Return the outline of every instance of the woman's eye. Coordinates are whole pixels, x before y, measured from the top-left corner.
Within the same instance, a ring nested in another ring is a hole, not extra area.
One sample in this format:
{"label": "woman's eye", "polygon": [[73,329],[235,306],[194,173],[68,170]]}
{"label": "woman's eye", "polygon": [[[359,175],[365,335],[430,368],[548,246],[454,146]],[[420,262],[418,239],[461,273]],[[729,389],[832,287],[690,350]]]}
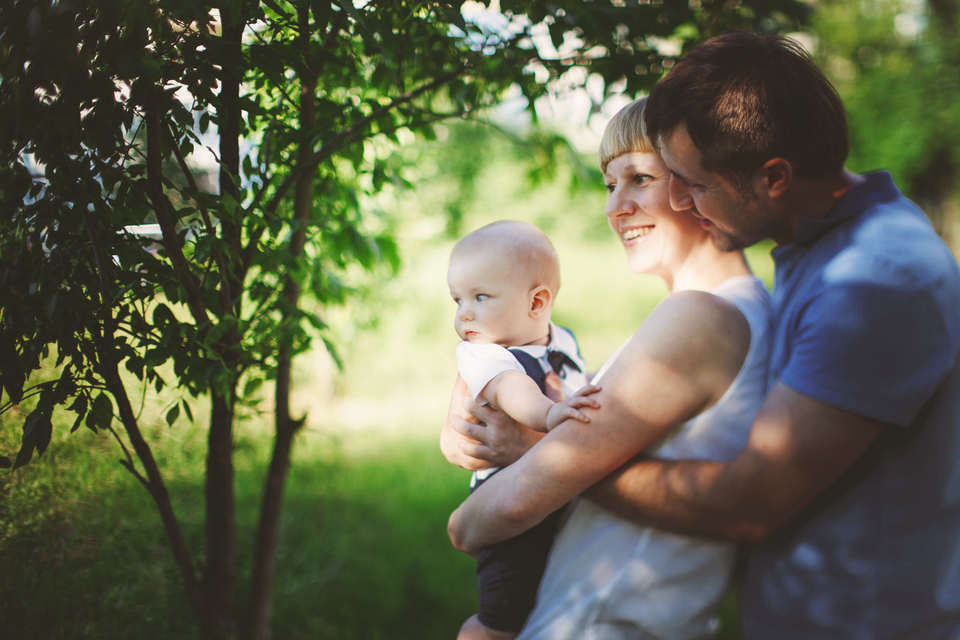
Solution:
{"label": "woman's eye", "polygon": [[605,188],[608,193],[613,193],[615,189],[616,185],[612,183],[608,184],[604,184]]}
{"label": "woman's eye", "polygon": [[651,180],[651,176],[646,174],[638,174],[634,179],[636,183],[643,184]]}

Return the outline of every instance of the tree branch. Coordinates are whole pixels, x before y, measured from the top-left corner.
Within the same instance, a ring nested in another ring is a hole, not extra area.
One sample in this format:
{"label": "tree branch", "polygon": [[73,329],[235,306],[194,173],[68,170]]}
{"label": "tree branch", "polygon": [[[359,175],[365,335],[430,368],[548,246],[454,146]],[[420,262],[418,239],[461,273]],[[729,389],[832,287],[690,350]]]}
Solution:
{"label": "tree branch", "polygon": [[[264,210],[265,215],[272,215],[288,192],[304,173],[314,170],[338,148],[343,142],[356,134],[371,122],[400,105],[408,103],[425,93],[448,83],[469,69],[469,65],[464,65],[411,92],[395,98],[389,103],[375,110],[369,115],[357,121],[323,144],[318,150],[307,157],[292,170],[277,188]],[[258,242],[266,227],[262,225],[252,232],[244,253],[244,272],[249,269]],[[251,208],[255,208],[266,192],[266,188],[259,193]]]}
{"label": "tree branch", "polygon": [[160,119],[151,105],[146,112],[147,128],[147,181],[153,208],[162,234],[162,242],[173,264],[177,279],[187,293],[188,306],[198,327],[207,323],[209,319],[195,282],[192,277],[192,272],[179,244],[172,212],[172,205],[163,190],[162,179],[162,127]]}
{"label": "tree branch", "polygon": [[[169,135],[173,151],[177,159],[179,167],[187,180],[189,187],[195,191],[199,191],[197,183],[181,152],[173,130],[169,127],[167,131]],[[208,212],[205,207],[198,207],[204,222],[208,234],[213,235],[215,232]]]}
{"label": "tree branch", "polygon": [[149,446],[143,438],[120,375],[115,357],[114,330],[114,321],[111,310],[112,302],[107,268],[108,264],[97,231],[90,214],[85,208],[81,208],[84,225],[90,238],[97,266],[103,315],[100,334],[93,334],[98,346],[98,361],[94,362],[94,366],[109,392],[116,401],[122,423],[133,447],[147,475],[147,482],[130,466],[131,470],[144,485],[157,506],[190,601],[198,618],[203,619],[203,606],[199,585],[190,555],[163,480]]}

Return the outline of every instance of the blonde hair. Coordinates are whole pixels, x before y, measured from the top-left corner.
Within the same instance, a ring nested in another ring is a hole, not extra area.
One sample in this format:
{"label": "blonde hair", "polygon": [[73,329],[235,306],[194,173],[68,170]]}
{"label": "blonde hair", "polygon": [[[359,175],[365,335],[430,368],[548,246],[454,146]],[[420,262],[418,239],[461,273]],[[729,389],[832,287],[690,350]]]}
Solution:
{"label": "blonde hair", "polygon": [[599,154],[599,162],[601,169],[604,173],[609,162],[626,153],[636,152],[645,153],[655,153],[656,149],[647,135],[644,119],[644,112],[647,98],[643,97],[630,103],[621,109],[609,122],[606,127],[600,145]]}
{"label": "blonde hair", "polygon": [[555,297],[560,287],[560,270],[558,257],[553,245],[543,232],[532,224],[520,221],[504,220],[488,224],[461,238],[452,249],[451,258],[459,252],[466,251],[499,251],[507,261],[529,275],[531,287],[545,285]]}

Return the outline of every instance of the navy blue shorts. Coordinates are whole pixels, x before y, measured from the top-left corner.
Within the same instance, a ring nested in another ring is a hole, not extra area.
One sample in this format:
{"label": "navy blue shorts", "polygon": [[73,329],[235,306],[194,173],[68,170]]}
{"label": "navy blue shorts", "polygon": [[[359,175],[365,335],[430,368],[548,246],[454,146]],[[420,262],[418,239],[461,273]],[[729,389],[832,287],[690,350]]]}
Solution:
{"label": "navy blue shorts", "polygon": [[[477,561],[477,573],[479,584],[479,620],[485,626],[491,629],[508,632],[519,632],[533,609],[540,581],[544,572],[548,555],[557,532],[563,509],[551,514],[542,522],[520,535],[493,545],[482,550]],[[475,488],[483,482],[478,481]]]}

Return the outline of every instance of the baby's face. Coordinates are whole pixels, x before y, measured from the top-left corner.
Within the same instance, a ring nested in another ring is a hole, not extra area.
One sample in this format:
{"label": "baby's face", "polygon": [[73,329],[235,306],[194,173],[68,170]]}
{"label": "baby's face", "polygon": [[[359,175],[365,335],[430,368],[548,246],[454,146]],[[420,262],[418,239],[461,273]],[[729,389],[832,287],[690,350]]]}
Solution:
{"label": "baby's face", "polygon": [[536,337],[531,337],[531,333],[536,333],[536,322],[530,315],[531,296],[528,279],[513,265],[494,251],[485,255],[475,252],[453,256],[448,270],[448,280],[451,296],[457,304],[455,319],[455,328],[461,339],[478,344],[496,344],[506,347],[526,344]]}

